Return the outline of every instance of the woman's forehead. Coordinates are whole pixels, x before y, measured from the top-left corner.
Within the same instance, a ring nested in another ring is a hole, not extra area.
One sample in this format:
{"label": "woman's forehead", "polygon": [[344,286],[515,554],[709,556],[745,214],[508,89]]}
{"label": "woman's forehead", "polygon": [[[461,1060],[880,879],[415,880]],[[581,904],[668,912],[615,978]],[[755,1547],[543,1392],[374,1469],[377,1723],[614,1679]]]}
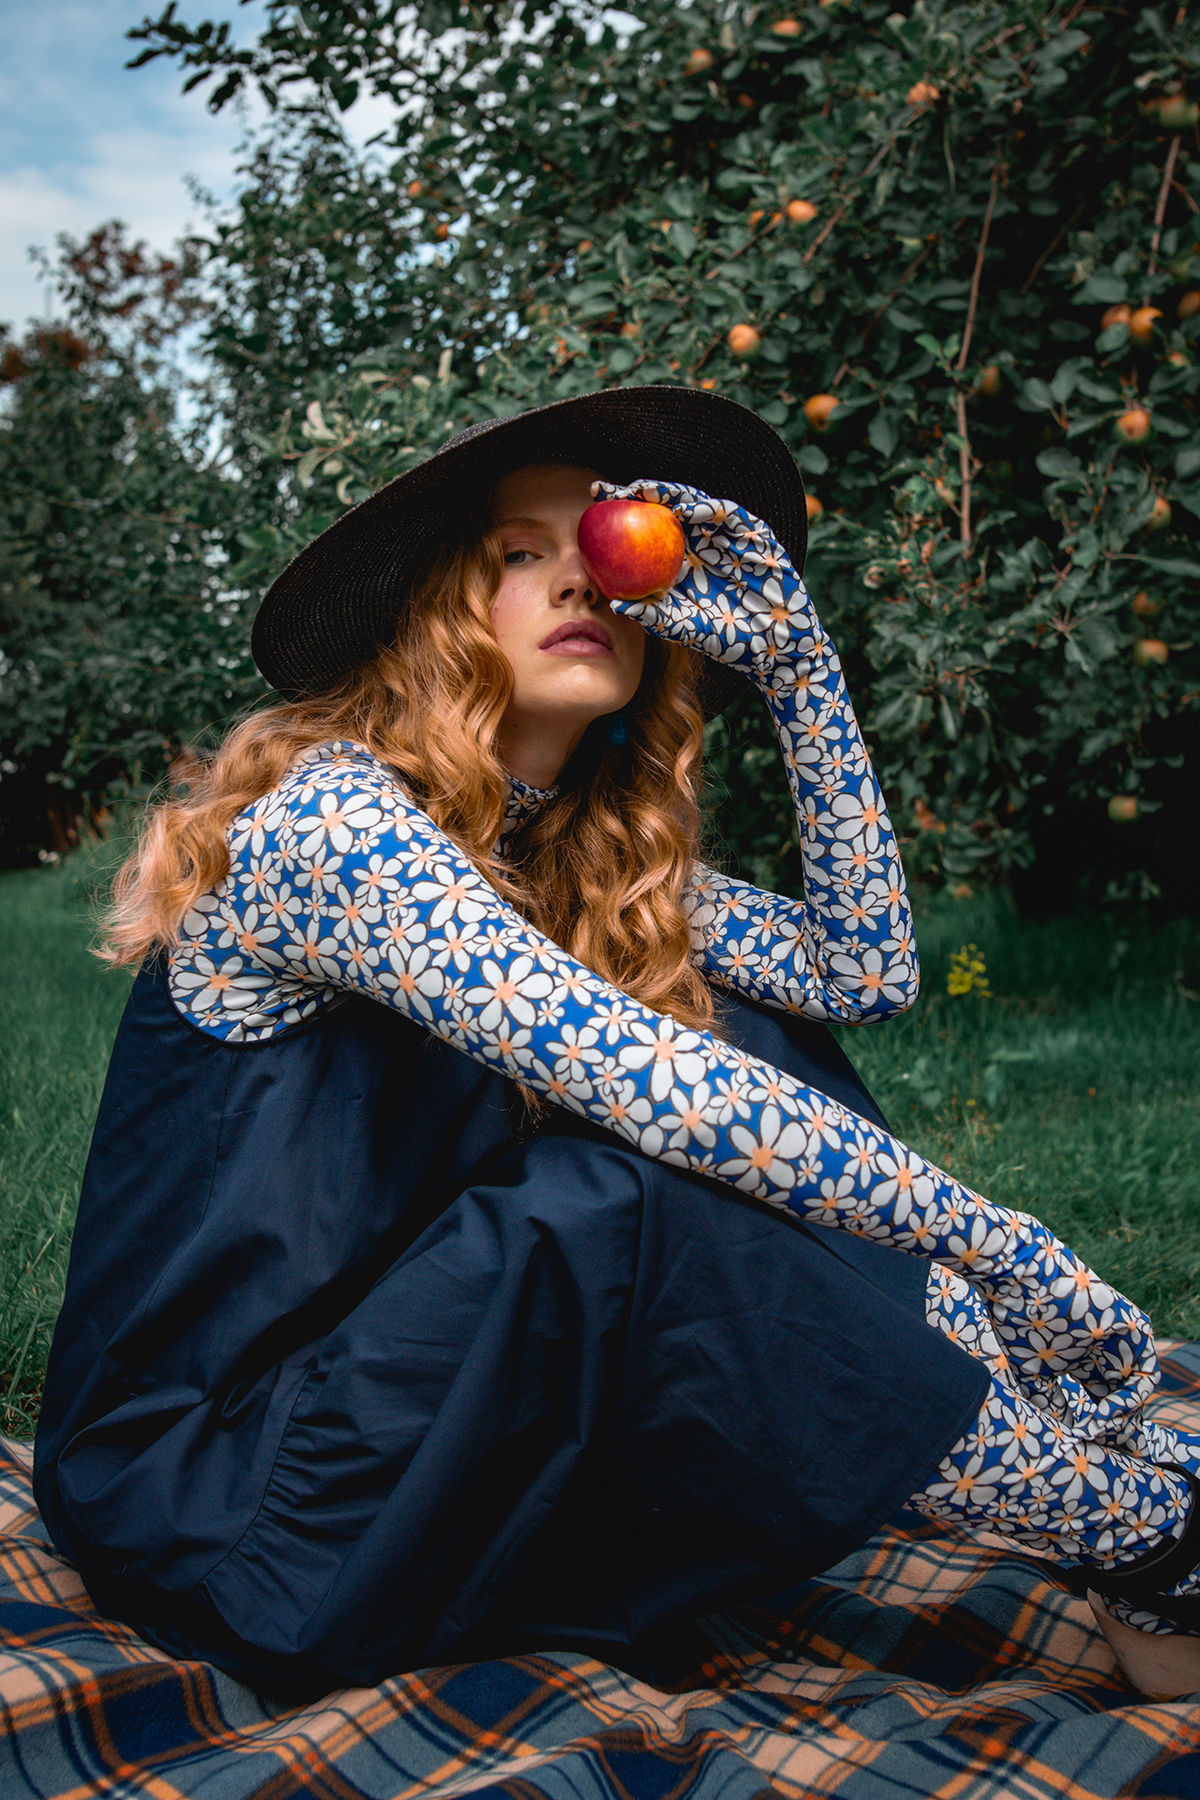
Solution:
{"label": "woman's forehead", "polygon": [[556,463],[528,464],[508,473],[497,483],[492,496],[493,515],[497,520],[565,505],[591,504],[591,485],[598,477],[595,470],[578,464]]}

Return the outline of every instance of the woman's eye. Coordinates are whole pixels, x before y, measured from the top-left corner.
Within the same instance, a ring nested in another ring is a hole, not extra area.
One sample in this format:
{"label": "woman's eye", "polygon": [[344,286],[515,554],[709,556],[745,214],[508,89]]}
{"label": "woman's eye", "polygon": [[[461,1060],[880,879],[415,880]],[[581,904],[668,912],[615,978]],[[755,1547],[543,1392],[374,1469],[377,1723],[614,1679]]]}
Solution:
{"label": "woman's eye", "polygon": [[504,558],[506,565],[519,566],[526,558],[531,558],[532,554],[528,549],[514,549],[506,552]]}

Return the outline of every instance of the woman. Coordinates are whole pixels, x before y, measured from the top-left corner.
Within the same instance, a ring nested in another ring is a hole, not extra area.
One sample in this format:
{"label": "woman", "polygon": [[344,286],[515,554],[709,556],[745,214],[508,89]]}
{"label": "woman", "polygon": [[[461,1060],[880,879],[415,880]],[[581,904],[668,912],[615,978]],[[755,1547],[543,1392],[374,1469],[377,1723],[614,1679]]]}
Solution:
{"label": "woman", "polygon": [[[1196,1603],[1162,1597],[1195,1567],[1194,1447],[1140,1420],[1156,1371],[1147,1321],[1034,1221],[980,1201],[899,1144],[817,1020],[869,1021],[911,1003],[917,972],[900,860],[837,663],[797,574],[805,544],[803,491],[787,449],[754,415],[702,390],[610,390],[471,429],[338,522],[279,577],[255,621],[255,659],[284,701],[237,727],[193,796],[159,808],[117,889],[116,954],[143,964],[119,1035],[93,1144],[38,1442],[38,1503],[99,1601],[159,1644],[268,1685],[315,1688],[521,1647],[586,1646],[615,1661],[671,1619],[790,1582],[835,1563],[907,1500],[932,1516],[977,1521],[1088,1566],[1087,1581],[1186,1624]],[[696,796],[703,668],[757,683],[780,732],[806,865],[803,902],[765,894],[698,865]],[[663,499],[683,521],[689,554],[676,588],[653,603],[610,605],[582,565],[575,533],[595,485]]]}

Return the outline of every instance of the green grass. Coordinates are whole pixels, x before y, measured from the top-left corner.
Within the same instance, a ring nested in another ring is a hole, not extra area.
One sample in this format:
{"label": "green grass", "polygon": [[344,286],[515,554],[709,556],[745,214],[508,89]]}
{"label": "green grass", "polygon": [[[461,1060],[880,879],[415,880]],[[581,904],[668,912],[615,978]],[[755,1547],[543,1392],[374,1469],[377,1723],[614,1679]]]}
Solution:
{"label": "green grass", "polygon": [[[1040,1215],[1110,1280],[1150,1310],[1161,1335],[1200,1335],[1200,926],[1093,917],[1035,925],[1017,919],[1003,894],[987,894],[963,901],[939,900],[918,916],[924,989],[914,1012],[890,1024],[840,1034],[900,1136],[973,1187],[999,1201]],[[90,956],[94,902],[115,853],[98,846],[57,867],[0,875],[0,1427],[18,1435],[32,1431],[48,1344],[62,1289],[73,1211],[110,1045],[130,982]],[[951,953],[970,942],[984,952],[992,998],[946,993]]]}
{"label": "green grass", "polygon": [[[887,1025],[839,1034],[899,1136],[981,1194],[1043,1219],[1102,1275],[1149,1310],[1160,1335],[1200,1337],[1200,929],[1190,921],[1152,927],[1145,919],[1086,916],[1040,924],[1019,921],[1004,895],[989,893],[964,902],[943,900],[917,918],[923,973],[922,997],[911,1013]],[[973,941],[986,958],[991,998],[946,993],[951,953]]]}
{"label": "green grass", "polygon": [[113,858],[107,847],[97,846],[56,867],[0,874],[0,1428],[13,1436],[33,1433],[45,1360],[60,1301],[79,1186],[112,1041],[131,982],[127,972],[111,972],[92,956],[94,897]]}

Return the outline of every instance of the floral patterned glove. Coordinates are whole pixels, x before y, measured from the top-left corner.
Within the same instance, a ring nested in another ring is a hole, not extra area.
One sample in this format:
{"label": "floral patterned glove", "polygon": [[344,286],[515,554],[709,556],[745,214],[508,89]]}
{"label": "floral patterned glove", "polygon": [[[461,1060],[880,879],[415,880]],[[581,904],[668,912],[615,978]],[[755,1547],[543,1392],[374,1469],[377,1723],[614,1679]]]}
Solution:
{"label": "floral patterned glove", "polygon": [[670,507],[683,526],[687,550],[679,582],[663,596],[643,601],[612,601],[614,610],[637,621],[655,635],[690,647],[754,677],[759,685],[778,693],[793,687],[811,665],[833,653],[803,583],[769,527],[733,501],[712,499],[695,489],[674,483],[645,480],[623,485],[597,481],[592,487],[598,498],[638,498]]}

